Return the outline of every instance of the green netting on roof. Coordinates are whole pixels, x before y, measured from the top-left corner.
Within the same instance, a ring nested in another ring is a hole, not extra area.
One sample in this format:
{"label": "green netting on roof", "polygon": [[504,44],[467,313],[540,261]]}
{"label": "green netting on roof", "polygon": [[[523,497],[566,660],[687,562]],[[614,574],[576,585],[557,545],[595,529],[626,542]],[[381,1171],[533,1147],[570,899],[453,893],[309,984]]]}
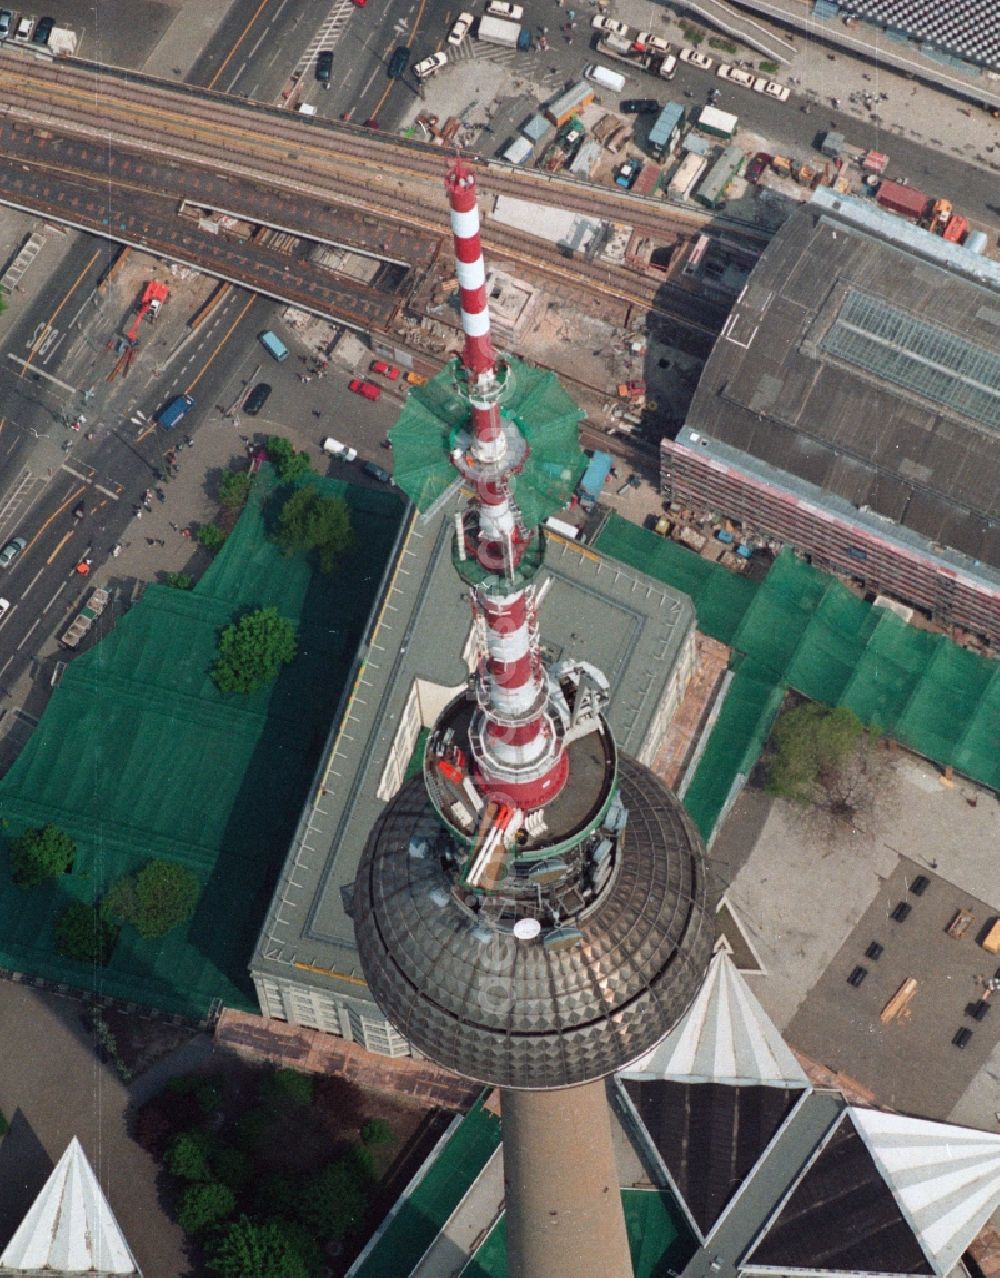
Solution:
{"label": "green netting on roof", "polygon": [[[535,527],[568,502],[583,472],[586,463],[578,440],[578,423],[583,415],[553,373],[510,359],[508,389],[502,401],[501,414],[516,423],[531,449],[523,472],[514,479],[514,494],[526,526]],[[458,477],[450,459],[456,430],[469,427],[469,408],[455,386],[453,361],[425,385],[412,388],[404,408],[390,434],[393,447],[394,477],[398,485],[422,511],[434,504]]]}
{"label": "green netting on roof", "polygon": [[709,840],[717,822],[725,810],[734,786],[748,776],[762,749],[784,697],[784,688],[748,659],[737,660],[735,671],[699,764],[684,796],[684,805],[704,838]]}
{"label": "green netting on roof", "polygon": [[994,789],[1000,789],[1000,664],[962,649],[942,635],[919,630],[886,610],[865,603],[835,578],[809,566],[788,550],[782,551],[762,584],[754,584],[674,543],[612,515],[596,541],[596,548],[691,596],[701,631],[731,646],[746,659],[732,661],[736,673],[683,802],[707,839],[739,777],[748,773],[764,742],[787,687],[823,703],[849,706],[861,718],[937,764],[950,766]]}
{"label": "green netting on roof", "polygon": [[[0,966],[172,1012],[201,1017],[215,998],[237,1007],[254,1008],[246,967],[369,612],[405,508],[395,494],[315,479],[324,492],[344,495],[363,534],[328,578],[312,571],[303,555],[284,560],[266,536],[264,503],[274,486],[266,467],[236,528],[198,586],[189,592],[153,585],[99,645],[71,660],[37,728],[0,786],[0,809],[8,836],[49,820],[69,832],[79,845],[73,871],[53,885],[20,892],[8,877],[5,857],[0,864]],[[52,938],[53,920],[69,899],[95,901],[118,876],[133,871],[155,856],[185,864],[204,886],[194,919],[158,941],[143,941],[124,928],[109,965],[95,972],[58,955]],[[248,697],[222,696],[207,675],[215,657],[217,632],[244,609],[274,605],[298,626],[299,655],[272,686]]]}
{"label": "green netting on roof", "polygon": [[[694,1254],[696,1245],[681,1211],[670,1194],[663,1191],[625,1188],[621,1192],[634,1278],[663,1278],[680,1273]],[[460,1278],[507,1278],[505,1219],[501,1217],[491,1230],[473,1258],[461,1271]]]}
{"label": "green netting on roof", "polygon": [[731,644],[745,612],[750,605],[757,589],[755,584],[695,554],[682,545],[654,534],[613,514],[605,525],[595,545],[601,553],[620,560],[690,596],[696,608],[699,629],[724,643]]}
{"label": "green netting on roof", "polygon": [[501,1143],[500,1120],[484,1108],[485,1091],[456,1128],[433,1161],[425,1164],[422,1177],[410,1194],[399,1202],[398,1209],[375,1244],[355,1270],[356,1278],[397,1278],[410,1273]]}

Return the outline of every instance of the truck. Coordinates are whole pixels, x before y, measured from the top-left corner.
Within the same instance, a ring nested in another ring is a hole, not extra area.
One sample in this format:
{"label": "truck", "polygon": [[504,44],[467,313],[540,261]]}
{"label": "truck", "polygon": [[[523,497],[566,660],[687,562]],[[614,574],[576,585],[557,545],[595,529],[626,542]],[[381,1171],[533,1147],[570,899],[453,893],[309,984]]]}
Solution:
{"label": "truck", "polygon": [[195,401],[189,394],[179,394],[171,399],[159,413],[157,420],[160,427],[166,430],[174,428],[190,411],[194,407]]}
{"label": "truck", "polygon": [[685,197],[689,195],[704,173],[708,163],[707,159],[694,153],[689,153],[681,163],[669,181],[668,190],[671,195]]}
{"label": "truck", "polygon": [[531,45],[530,31],[521,28],[519,23],[487,14],[480,19],[477,32],[478,39],[486,43],[494,44],[509,48],[525,50],[530,49]]}
{"label": "truck", "polygon": [[597,52],[615,60],[628,62],[634,65],[638,64],[640,60],[631,41],[623,37],[610,34],[599,40],[596,46]]}
{"label": "truck", "polygon": [[879,206],[914,220],[922,219],[927,208],[928,198],[924,192],[914,187],[884,178],[877,189],[876,202]]}
{"label": "truck", "polygon": [[605,482],[615,462],[612,454],[596,449],[591,456],[586,469],[577,487],[577,494],[580,506],[585,511],[590,511],[601,496]]}

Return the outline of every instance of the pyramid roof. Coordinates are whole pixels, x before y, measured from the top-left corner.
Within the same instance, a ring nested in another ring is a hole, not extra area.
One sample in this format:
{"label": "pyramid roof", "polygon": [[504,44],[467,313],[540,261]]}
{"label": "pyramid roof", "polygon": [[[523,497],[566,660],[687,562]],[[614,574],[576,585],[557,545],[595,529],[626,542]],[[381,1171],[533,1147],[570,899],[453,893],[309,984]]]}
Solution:
{"label": "pyramid roof", "polygon": [[914,1233],[938,1273],[947,1274],[1000,1203],[1000,1135],[948,1124],[855,1107],[849,1111],[855,1126]]}
{"label": "pyramid roof", "polygon": [[90,1278],[141,1278],[140,1271],[78,1140],[74,1137],[0,1258],[0,1275],[36,1274],[43,1272],[57,1278],[86,1275]]}
{"label": "pyramid roof", "polygon": [[699,992],[682,1019],[659,1045],[622,1072],[622,1078],[637,1081],[668,1080],[696,1083],[719,1083],[786,1088],[809,1088],[807,1076],[724,949],[718,949]]}

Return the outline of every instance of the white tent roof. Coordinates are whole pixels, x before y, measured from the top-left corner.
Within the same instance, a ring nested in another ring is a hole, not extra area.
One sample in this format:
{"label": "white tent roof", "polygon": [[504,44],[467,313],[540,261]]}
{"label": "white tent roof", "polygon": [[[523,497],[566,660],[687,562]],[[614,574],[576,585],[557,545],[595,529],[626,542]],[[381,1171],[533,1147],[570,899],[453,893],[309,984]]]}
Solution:
{"label": "white tent roof", "polygon": [[722,1083],[797,1088],[809,1088],[807,1076],[724,949],[716,951],[700,991],[682,1019],[657,1047],[623,1071],[621,1077],[639,1081],[661,1080]]}
{"label": "white tent roof", "polygon": [[1000,1203],[1000,1136],[958,1126],[854,1107],[849,1112],[858,1131],[925,1253],[940,1274],[947,1274]]}
{"label": "white tent roof", "polygon": [[141,1278],[140,1271],[78,1140],[74,1137],[0,1258],[0,1275],[51,1273],[54,1278],[76,1275],[100,1278],[123,1275]]}

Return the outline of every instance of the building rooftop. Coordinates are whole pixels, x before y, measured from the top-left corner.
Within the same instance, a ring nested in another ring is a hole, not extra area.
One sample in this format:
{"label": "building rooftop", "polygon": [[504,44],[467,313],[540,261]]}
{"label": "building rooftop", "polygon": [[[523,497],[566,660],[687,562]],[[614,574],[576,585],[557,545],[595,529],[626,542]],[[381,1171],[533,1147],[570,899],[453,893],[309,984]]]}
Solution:
{"label": "building rooftop", "polygon": [[939,239],[888,214],[827,194],[791,215],[762,256],[714,348],[689,411],[683,440],[707,436],[707,447],[729,447],[808,484],[834,504],[844,503],[882,522],[889,520],[937,548],[947,547],[979,563],[1000,569],[1000,463],[996,446],[1000,420],[1000,291],[980,257],[958,248],[976,271],[962,274]]}
{"label": "building rooftop", "polygon": [[[358,670],[331,749],[317,777],[250,965],[255,975],[291,976],[346,995],[366,996],[349,911],[358,863],[368,835],[398,784],[387,779],[399,726],[409,714],[428,724],[466,681],[469,610],[463,587],[453,573],[451,546],[457,500],[425,522],[411,515],[381,601],[377,619],[361,645]],[[612,691],[606,714],[620,751],[648,762],[653,755],[657,708],[695,618],[687,597],[589,549],[556,537],[546,536],[546,562],[537,580],[540,587],[550,582],[540,610],[541,639],[548,661],[579,653],[608,675]]]}

